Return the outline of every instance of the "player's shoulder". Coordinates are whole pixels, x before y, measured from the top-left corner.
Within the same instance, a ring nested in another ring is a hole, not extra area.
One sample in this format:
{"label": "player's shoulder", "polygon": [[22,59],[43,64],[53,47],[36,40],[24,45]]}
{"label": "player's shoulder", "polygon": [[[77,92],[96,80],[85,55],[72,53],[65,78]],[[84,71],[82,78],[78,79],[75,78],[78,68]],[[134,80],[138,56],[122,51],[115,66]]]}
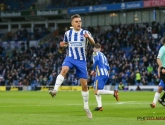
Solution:
{"label": "player's shoulder", "polygon": [[70,30],[65,31],[65,34],[69,34],[67,33],[72,32],[72,29],[68,29]]}
{"label": "player's shoulder", "polygon": [[165,50],[165,48],[164,44],[161,48]]}
{"label": "player's shoulder", "polygon": [[97,52],[93,52],[93,56],[96,56],[100,54]]}
{"label": "player's shoulder", "polygon": [[162,46],[159,51],[165,51],[165,46]]}
{"label": "player's shoulder", "polygon": [[87,30],[83,29],[81,30],[85,33],[87,33],[91,35],[91,33]]}
{"label": "player's shoulder", "polygon": [[99,51],[99,54],[105,56],[104,53],[103,53]]}

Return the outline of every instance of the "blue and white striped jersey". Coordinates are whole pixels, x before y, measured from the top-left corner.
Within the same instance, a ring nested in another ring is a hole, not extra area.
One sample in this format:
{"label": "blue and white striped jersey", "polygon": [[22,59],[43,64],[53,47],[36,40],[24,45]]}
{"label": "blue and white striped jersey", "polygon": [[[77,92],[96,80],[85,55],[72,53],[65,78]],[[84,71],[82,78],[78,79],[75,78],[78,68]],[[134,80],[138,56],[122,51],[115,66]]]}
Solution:
{"label": "blue and white striped jersey", "polygon": [[93,70],[96,71],[96,76],[106,75],[109,76],[109,73],[108,72],[110,69],[106,56],[101,52],[93,52]]}
{"label": "blue and white striped jersey", "polygon": [[80,31],[74,31],[74,29],[73,29],[66,31],[64,36],[64,40],[62,41],[70,43],[69,44],[69,50],[68,55],[69,57],[73,57],[75,59],[82,60],[86,60],[86,48],[88,40],[83,36],[85,35],[83,34],[88,33],[89,37],[91,37],[92,39],[92,37],[89,31],[81,29]]}

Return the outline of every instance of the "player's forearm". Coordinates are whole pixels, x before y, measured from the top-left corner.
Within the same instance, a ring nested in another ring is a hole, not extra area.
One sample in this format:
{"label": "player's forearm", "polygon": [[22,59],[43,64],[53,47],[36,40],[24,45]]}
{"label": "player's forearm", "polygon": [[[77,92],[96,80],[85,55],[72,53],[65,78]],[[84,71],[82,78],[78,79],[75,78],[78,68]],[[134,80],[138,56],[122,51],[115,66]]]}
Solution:
{"label": "player's forearm", "polygon": [[159,66],[160,69],[162,67],[162,63],[160,59],[158,58],[157,57],[157,62]]}
{"label": "player's forearm", "polygon": [[90,37],[87,38],[91,45],[94,45],[95,43],[94,39]]}

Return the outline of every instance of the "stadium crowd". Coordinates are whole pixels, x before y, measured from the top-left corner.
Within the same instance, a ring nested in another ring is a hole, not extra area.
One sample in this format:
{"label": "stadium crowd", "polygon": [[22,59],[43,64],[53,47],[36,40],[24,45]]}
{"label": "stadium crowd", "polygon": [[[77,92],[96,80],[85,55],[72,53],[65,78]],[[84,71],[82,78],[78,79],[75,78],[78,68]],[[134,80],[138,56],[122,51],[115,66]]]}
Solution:
{"label": "stadium crowd", "polygon": [[[123,25],[111,25],[111,29],[104,31],[99,25],[95,28],[89,26],[88,29],[94,37],[95,41],[102,45],[102,52],[107,56],[111,69],[109,73],[110,74],[109,81],[106,83],[114,85],[120,83],[121,83],[125,86],[132,85],[158,85],[159,79],[157,76],[157,66],[156,59],[158,51],[161,46],[161,38],[165,30],[165,24],[162,25],[156,22],[152,22],[151,24],[145,23],[142,25],[135,24]],[[30,85],[34,88],[35,86],[46,85],[54,85],[56,78],[57,74],[59,74],[63,60],[66,54],[66,49],[59,48],[59,41],[55,38],[51,38],[49,44],[43,44],[39,47],[29,47],[28,43],[26,50],[23,46],[20,51],[14,49],[10,55],[4,55],[5,51],[3,47],[0,47],[0,53],[2,58],[0,58],[0,85],[16,85],[20,86],[25,85]],[[80,85],[79,81],[75,74],[75,70],[73,69],[68,73],[64,82],[64,85]],[[87,49],[87,60],[88,74],[90,74],[93,64],[92,56],[93,51],[91,46],[89,45]],[[88,77],[88,81],[89,85],[93,84],[94,77],[89,75]],[[154,39],[152,34],[158,34],[158,38]],[[63,36],[60,36],[61,40],[63,39]]]}
{"label": "stadium crowd", "polygon": [[0,11],[7,11],[20,10],[31,9],[31,10],[35,9],[35,4],[36,0],[13,0],[13,2],[10,1],[12,0],[0,0]]}
{"label": "stadium crowd", "polygon": [[9,31],[6,36],[6,39],[4,40],[9,41],[17,41],[24,40],[24,41],[28,39],[35,40],[41,39],[42,38],[46,35],[50,33],[50,29],[43,26],[44,27],[38,27],[40,28],[36,27],[33,27],[33,33],[27,32],[29,31],[25,28],[23,29],[19,29],[15,32],[13,32]]}

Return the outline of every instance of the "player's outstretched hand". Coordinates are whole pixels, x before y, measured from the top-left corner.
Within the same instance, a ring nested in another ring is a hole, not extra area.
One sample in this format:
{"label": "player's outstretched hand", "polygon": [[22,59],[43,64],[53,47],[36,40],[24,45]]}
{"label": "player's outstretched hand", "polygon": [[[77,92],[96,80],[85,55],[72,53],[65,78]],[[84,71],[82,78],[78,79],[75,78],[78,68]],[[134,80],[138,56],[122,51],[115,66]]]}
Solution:
{"label": "player's outstretched hand", "polygon": [[68,43],[66,42],[62,42],[64,41],[60,42],[60,47],[64,47],[68,46]]}

